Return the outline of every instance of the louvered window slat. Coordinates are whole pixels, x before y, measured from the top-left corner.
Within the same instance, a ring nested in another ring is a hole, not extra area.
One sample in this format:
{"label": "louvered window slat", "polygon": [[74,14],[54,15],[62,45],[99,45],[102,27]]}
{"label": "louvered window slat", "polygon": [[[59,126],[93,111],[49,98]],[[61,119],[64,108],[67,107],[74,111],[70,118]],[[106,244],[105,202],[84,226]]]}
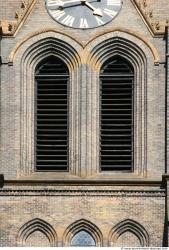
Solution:
{"label": "louvered window slat", "polygon": [[100,88],[101,108],[100,119],[100,163],[102,171],[132,171],[133,167],[133,111],[133,82],[134,78],[132,66],[125,60],[119,57],[115,57],[108,60],[103,66],[101,71],[100,80],[101,83]]}
{"label": "louvered window slat", "polygon": [[68,171],[68,167],[69,157],[68,152],[69,148],[68,135],[68,83],[69,77],[68,70],[66,66],[63,61],[58,58],[53,57],[49,57],[40,65],[36,71],[36,75],[35,76],[37,89],[36,104],[36,171]]}

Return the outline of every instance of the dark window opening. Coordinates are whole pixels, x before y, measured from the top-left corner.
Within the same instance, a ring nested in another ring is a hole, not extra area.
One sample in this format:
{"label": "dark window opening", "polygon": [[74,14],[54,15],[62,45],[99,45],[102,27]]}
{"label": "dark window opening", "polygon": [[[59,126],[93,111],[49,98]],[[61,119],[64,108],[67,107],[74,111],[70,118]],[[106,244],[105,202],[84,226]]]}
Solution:
{"label": "dark window opening", "polygon": [[128,61],[118,56],[115,57],[111,58],[105,62],[101,70],[100,79],[101,84],[100,85],[101,110],[100,119],[100,159],[101,171],[133,171],[133,120],[133,90],[134,72],[133,68]]}
{"label": "dark window opening", "polygon": [[38,66],[35,73],[36,87],[36,99],[35,117],[36,155],[36,171],[68,171],[68,152],[69,148],[68,133],[68,90],[69,74],[68,69],[64,62],[60,59],[53,56],[47,58],[42,62]]}

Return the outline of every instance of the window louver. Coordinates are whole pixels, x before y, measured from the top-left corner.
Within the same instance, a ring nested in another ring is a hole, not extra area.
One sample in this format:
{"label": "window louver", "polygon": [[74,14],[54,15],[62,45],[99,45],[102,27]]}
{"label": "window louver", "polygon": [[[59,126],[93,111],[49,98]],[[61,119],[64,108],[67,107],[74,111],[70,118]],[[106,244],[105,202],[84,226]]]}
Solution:
{"label": "window louver", "polygon": [[101,72],[101,88],[100,92],[101,96],[101,115],[100,113],[101,120],[100,124],[101,128],[100,139],[100,153],[101,171],[132,171],[133,165],[133,82],[134,78],[132,66],[126,61],[119,57],[114,57],[107,61],[103,66]]}
{"label": "window louver", "polygon": [[67,67],[64,62],[57,58],[53,57],[49,57],[44,61],[40,65],[36,71],[36,75],[35,76],[37,89],[36,106],[36,171],[68,171],[68,84],[69,76]]}

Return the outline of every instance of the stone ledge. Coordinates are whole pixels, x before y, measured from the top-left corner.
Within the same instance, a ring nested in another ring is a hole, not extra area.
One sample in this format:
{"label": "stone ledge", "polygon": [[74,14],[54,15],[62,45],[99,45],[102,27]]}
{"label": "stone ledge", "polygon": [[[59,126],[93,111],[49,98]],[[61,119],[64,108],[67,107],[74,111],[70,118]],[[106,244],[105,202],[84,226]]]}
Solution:
{"label": "stone ledge", "polygon": [[84,186],[91,185],[98,185],[100,186],[109,185],[111,186],[116,185],[141,186],[139,185],[154,186],[161,186],[162,184],[162,179],[148,179],[144,178],[138,179],[132,178],[134,179],[68,179],[51,179],[47,180],[43,179],[38,179],[30,180],[32,179],[24,180],[26,179],[12,180],[5,180],[4,183],[8,185],[40,185],[45,184],[64,185],[86,185]]}

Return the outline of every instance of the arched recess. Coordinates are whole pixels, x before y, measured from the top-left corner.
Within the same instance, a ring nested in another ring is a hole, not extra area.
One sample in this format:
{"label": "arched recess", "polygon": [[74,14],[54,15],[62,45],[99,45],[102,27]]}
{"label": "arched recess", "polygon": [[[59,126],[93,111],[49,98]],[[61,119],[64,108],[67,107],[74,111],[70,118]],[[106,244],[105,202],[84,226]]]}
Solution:
{"label": "arched recess", "polygon": [[151,79],[151,70],[147,70],[153,62],[153,56],[150,49],[140,40],[130,35],[117,32],[106,34],[106,36],[99,37],[87,45],[86,49],[90,50],[90,54],[88,58],[88,72],[91,77],[88,82],[87,96],[90,92],[90,97],[88,101],[88,118],[88,131],[93,131],[91,135],[88,135],[88,165],[92,174],[102,177],[103,172],[100,172],[99,165],[99,157],[98,152],[100,151],[99,146],[99,134],[100,126],[99,122],[100,110],[100,70],[105,61],[116,56],[128,61],[133,66],[134,80],[134,93],[133,91],[134,99],[133,111],[134,113],[134,163],[133,172],[129,175],[140,176],[145,176],[147,173],[147,161],[146,157],[147,149],[147,104],[147,81],[148,77],[148,73]]}
{"label": "arched recess", "polygon": [[[44,235],[49,242],[49,246],[55,247],[56,245],[57,247],[57,235],[53,227],[49,224],[43,220],[37,218],[32,220],[27,222],[27,223],[23,225],[19,231],[17,242],[18,242],[18,246],[26,246],[26,242],[29,238],[30,237],[35,233],[39,232],[42,236]],[[39,246],[42,246],[41,243],[42,242],[39,242]]]}
{"label": "arched recess", "polygon": [[61,60],[54,56],[48,57],[38,65],[36,69],[35,80],[36,95],[35,102],[35,135],[36,169],[38,171],[69,171],[69,130],[68,123],[69,107],[68,103],[69,97],[69,74],[68,69],[65,63]]}
{"label": "arched recess", "polygon": [[[145,228],[137,222],[133,220],[129,219],[127,219],[117,224],[111,231],[109,235],[109,246],[117,246],[121,247],[122,246],[118,245],[118,240],[123,234],[128,233],[137,239],[140,245],[136,247],[148,247],[149,245],[149,236]],[[126,246],[130,246],[130,242],[127,242],[128,245]]]}
{"label": "arched recess", "polygon": [[81,219],[71,224],[66,230],[63,237],[63,245],[66,246],[70,246],[71,244],[71,242],[74,236],[78,234],[79,232],[83,231],[90,235],[94,240],[96,244],[97,247],[101,247],[103,243],[103,237],[101,232],[98,227],[89,221],[84,219]]}
{"label": "arched recess", "polygon": [[[13,64],[16,74],[16,83],[18,91],[17,96],[17,102],[21,108],[17,110],[20,112],[20,122],[18,119],[18,140],[20,140],[20,153],[21,157],[20,162],[20,167],[18,170],[18,176],[26,176],[32,179],[32,173],[35,178],[44,178],[40,173],[35,172],[34,145],[34,115],[35,87],[35,70],[37,65],[46,58],[52,56],[59,58],[65,63],[69,71],[70,80],[69,85],[69,142],[70,150],[69,152],[70,172],[66,174],[78,174],[77,171],[79,167],[78,157],[80,148],[78,139],[79,137],[79,105],[80,99],[79,95],[80,91],[79,79],[80,75],[80,67],[81,60],[78,54],[77,50],[80,50],[80,45],[70,38],[63,35],[52,32],[49,32],[40,34],[29,39],[18,48],[14,58]],[[62,178],[66,173],[61,172],[56,174],[55,178]],[[49,179],[54,178],[55,173],[47,175]],[[76,155],[76,162],[74,159]]]}
{"label": "arched recess", "polygon": [[133,172],[133,133],[134,135],[133,126],[134,115],[133,108],[133,88],[134,90],[133,82],[134,78],[133,69],[132,65],[126,60],[123,59],[123,57],[116,56],[108,59],[103,65],[101,69],[100,78],[100,171],[122,171]]}

